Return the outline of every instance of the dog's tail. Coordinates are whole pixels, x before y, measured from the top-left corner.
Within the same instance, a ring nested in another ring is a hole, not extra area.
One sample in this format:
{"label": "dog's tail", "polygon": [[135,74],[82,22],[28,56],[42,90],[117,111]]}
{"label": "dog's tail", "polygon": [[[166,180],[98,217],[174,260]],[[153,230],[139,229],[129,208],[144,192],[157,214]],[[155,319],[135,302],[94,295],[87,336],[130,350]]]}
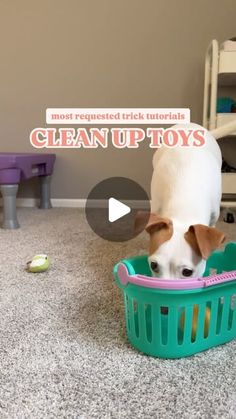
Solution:
{"label": "dog's tail", "polygon": [[212,130],[209,132],[212,134],[215,139],[219,139],[229,135],[233,132],[236,131],[236,121],[233,121]]}

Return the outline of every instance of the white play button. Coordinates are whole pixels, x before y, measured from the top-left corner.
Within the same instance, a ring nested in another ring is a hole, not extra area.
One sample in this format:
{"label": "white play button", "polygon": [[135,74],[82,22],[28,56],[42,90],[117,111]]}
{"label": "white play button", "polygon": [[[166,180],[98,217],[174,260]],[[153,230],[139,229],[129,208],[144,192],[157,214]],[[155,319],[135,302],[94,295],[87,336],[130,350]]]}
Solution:
{"label": "white play button", "polygon": [[[149,197],[144,189],[134,181],[130,179],[122,177],[112,177],[101,181],[91,190],[87,198],[85,211],[87,221],[93,232],[103,239],[115,242],[124,242],[132,239],[138,235],[141,231],[145,229],[150,217],[150,202]],[[140,228],[135,228],[136,214],[140,211],[146,212],[147,216],[140,220]]]}
{"label": "white play button", "polygon": [[109,222],[113,222],[116,221],[131,212],[131,208],[125,204],[118,200],[114,198],[109,198],[108,213]]}

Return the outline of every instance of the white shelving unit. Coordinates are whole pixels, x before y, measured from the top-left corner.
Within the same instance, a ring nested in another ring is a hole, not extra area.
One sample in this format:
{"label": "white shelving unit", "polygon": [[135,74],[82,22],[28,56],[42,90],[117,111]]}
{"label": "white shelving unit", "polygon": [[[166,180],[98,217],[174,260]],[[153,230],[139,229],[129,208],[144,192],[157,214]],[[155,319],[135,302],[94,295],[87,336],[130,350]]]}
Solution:
{"label": "white shelving unit", "polygon": [[[217,113],[217,100],[219,87],[224,86],[234,86],[236,89],[236,51],[232,47],[232,42],[230,41],[225,42],[225,48],[219,48],[218,40],[213,40],[207,50],[205,62],[205,73],[204,94],[203,117],[203,126],[209,130],[221,127],[230,122],[236,121],[236,113]],[[222,173],[222,190],[223,194],[236,194],[236,173]],[[236,146],[236,130],[226,137],[235,138],[235,148]]]}

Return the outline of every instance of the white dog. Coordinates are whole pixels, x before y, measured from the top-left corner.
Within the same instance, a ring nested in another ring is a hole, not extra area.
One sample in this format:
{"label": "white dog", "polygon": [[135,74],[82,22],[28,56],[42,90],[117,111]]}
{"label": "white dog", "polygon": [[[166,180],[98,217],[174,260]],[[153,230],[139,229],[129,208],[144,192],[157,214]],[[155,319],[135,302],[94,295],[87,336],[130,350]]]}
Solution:
{"label": "white dog", "polygon": [[[165,278],[181,278],[201,276],[205,271],[206,260],[212,251],[219,247],[226,237],[214,227],[219,217],[221,197],[221,168],[222,160],[220,148],[212,134],[206,130],[206,143],[204,147],[181,147],[171,148],[163,146],[155,152],[153,160],[153,175],[151,185],[151,213],[146,230],[150,236],[149,264],[154,276]],[[204,129],[196,124],[181,125],[177,125],[171,128],[198,129]],[[218,137],[223,133],[221,128],[218,133]]]}

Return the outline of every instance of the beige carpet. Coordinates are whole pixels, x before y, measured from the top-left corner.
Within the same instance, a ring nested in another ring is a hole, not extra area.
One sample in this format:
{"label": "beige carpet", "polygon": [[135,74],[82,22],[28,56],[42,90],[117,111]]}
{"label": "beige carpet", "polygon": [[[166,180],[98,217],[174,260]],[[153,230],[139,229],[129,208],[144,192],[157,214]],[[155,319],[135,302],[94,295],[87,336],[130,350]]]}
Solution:
{"label": "beige carpet", "polygon": [[[178,360],[164,360],[151,358],[138,353],[126,341],[122,297],[113,282],[112,271],[114,263],[124,257],[144,252],[147,244],[145,234],[127,243],[108,243],[95,236],[86,223],[82,212],[74,209],[56,209],[45,211],[34,209],[19,209],[21,229],[13,231],[0,230],[1,301],[0,310],[1,339],[0,344],[0,418],[43,418],[77,418],[81,419],[100,418],[161,418],[185,419],[236,418],[236,341],[190,358]],[[51,256],[51,269],[46,273],[38,275],[25,272],[25,264],[35,254],[44,252]],[[221,223],[221,229],[229,232],[228,240],[236,240],[236,225]]]}

